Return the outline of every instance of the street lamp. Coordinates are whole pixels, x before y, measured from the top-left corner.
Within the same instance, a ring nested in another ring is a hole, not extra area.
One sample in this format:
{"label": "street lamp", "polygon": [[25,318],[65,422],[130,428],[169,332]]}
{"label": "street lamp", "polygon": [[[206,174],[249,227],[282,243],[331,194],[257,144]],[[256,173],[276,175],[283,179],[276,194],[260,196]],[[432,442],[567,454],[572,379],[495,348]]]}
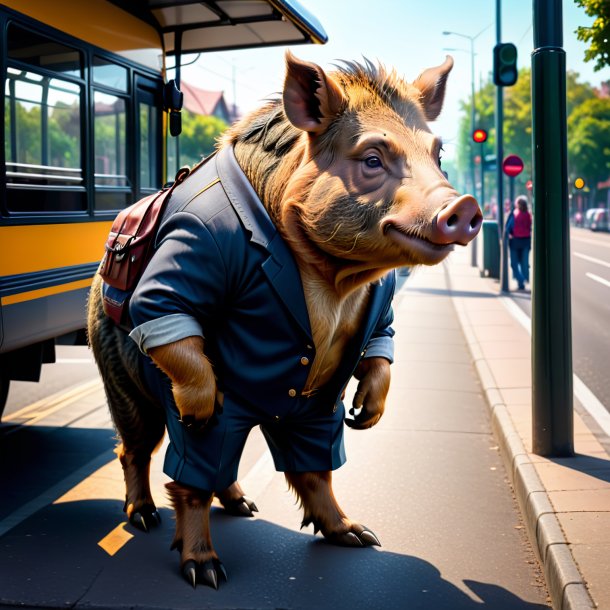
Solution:
{"label": "street lamp", "polygon": [[[475,112],[475,62],[474,41],[492,25],[490,24],[474,36],[472,36],[452,31],[444,31],[441,33],[445,36],[453,35],[467,39],[470,43],[471,65],[471,126],[470,133],[472,134],[475,130],[475,123],[476,119]],[[475,167],[474,156],[474,149],[471,141],[470,146],[470,154],[471,176],[472,188],[474,194],[476,187]],[[477,263],[476,245],[472,244],[471,249],[472,254],[471,261],[471,265],[476,267]],[[484,202],[480,202],[480,206],[484,206]]]}

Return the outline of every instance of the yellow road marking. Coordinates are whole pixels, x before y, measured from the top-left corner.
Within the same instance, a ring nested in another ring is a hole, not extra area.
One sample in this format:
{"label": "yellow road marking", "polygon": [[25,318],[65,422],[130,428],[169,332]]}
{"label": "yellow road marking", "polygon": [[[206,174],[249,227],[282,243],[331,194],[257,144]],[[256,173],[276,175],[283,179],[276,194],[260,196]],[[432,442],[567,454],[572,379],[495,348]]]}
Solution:
{"label": "yellow road marking", "polygon": [[111,556],[114,556],[130,539],[135,536],[124,529],[128,522],[123,522],[115,528],[108,534],[98,542],[98,545]]}
{"label": "yellow road marking", "polygon": [[[101,381],[98,377],[90,381],[85,382],[67,391],[62,391],[51,396],[35,402],[21,409],[3,417],[3,422],[16,421],[14,420],[27,419],[21,425],[34,425],[45,417],[61,409],[70,404],[79,400],[83,397],[98,390],[102,387]],[[28,417],[32,417],[32,419],[27,420]]]}

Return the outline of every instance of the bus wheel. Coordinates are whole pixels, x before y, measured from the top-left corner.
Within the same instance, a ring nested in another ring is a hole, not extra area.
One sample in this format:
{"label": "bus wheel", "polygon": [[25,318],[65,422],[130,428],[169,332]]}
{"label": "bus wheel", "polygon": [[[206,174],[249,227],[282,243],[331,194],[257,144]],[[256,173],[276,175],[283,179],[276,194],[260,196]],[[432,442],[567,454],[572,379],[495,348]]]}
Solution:
{"label": "bus wheel", "polygon": [[1,418],[7,399],[10,383],[10,378],[6,375],[0,372],[0,418]]}

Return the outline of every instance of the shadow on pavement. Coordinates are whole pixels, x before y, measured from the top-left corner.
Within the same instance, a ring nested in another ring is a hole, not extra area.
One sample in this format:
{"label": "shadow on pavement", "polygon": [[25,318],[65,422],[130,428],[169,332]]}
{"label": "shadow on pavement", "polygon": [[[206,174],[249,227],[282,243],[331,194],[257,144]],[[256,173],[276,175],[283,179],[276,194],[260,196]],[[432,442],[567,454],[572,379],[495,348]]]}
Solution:
{"label": "shadow on pavement", "polygon": [[604,458],[600,458],[588,455],[581,455],[577,454],[573,457],[563,458],[545,458],[551,463],[559,465],[569,469],[584,473],[601,481],[610,483],[610,459]]}
{"label": "shadow on pavement", "polygon": [[[70,474],[83,469],[88,463],[97,458],[102,458],[102,462],[109,462],[117,457],[111,452],[115,445],[113,430],[109,429],[26,426],[15,428],[8,426],[0,426],[0,489],[2,489],[2,501],[0,505],[0,521],[17,509],[67,478]],[[91,466],[90,472],[85,471],[79,473],[86,476],[101,465],[97,463]],[[107,460],[103,460],[103,454],[107,454]]]}
{"label": "shadow on pavement", "polygon": [[218,508],[213,511],[212,526],[217,551],[228,571],[229,579],[218,591],[201,586],[194,590],[179,576],[179,553],[168,551],[174,533],[171,510],[161,509],[162,525],[148,535],[125,525],[123,530],[133,535],[111,556],[97,544],[123,522],[122,503],[115,500],[86,500],[47,506],[0,538],[0,606],[100,608],[280,608],[385,609],[398,608],[444,610],[465,610],[486,607],[496,610],[537,609],[546,607],[526,602],[505,589],[492,584],[470,581],[464,583],[481,601],[444,579],[434,565],[416,557],[388,552],[374,548],[358,549],[334,547],[319,537],[286,529],[259,518],[252,519],[231,517]]}

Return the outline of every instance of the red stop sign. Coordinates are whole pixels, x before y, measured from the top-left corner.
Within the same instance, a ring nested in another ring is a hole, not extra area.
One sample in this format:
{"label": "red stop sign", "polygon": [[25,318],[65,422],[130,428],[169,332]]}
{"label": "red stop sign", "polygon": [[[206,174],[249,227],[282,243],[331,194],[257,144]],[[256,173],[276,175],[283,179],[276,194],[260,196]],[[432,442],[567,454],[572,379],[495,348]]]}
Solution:
{"label": "red stop sign", "polygon": [[524,164],[522,160],[519,156],[515,155],[509,155],[503,160],[502,167],[503,171],[507,176],[511,177],[515,177],[521,173],[524,168]]}

